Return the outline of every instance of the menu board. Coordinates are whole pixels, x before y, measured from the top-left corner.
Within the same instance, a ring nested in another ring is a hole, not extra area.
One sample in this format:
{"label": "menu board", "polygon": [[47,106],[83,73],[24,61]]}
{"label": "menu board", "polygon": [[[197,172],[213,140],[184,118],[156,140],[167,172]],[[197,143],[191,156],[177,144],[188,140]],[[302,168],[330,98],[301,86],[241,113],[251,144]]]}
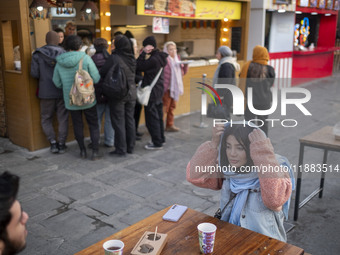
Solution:
{"label": "menu board", "polygon": [[144,7],[144,14],[159,15],[165,16],[186,17],[195,17],[196,5],[196,0],[145,0]]}

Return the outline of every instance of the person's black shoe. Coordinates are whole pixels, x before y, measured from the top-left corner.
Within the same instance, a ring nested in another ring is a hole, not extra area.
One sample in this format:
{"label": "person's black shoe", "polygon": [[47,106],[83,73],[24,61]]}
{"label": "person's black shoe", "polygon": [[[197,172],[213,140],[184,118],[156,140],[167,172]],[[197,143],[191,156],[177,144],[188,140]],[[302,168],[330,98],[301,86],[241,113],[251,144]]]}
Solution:
{"label": "person's black shoe", "polygon": [[67,148],[68,147],[64,144],[66,143],[59,143],[58,145],[59,153],[61,154],[65,153],[65,152]]}
{"label": "person's black shoe", "polygon": [[114,145],[109,145],[105,143],[104,146],[108,148],[112,148],[113,146]]}
{"label": "person's black shoe", "polygon": [[91,158],[92,161],[99,160],[101,157],[100,158],[98,150],[93,150]]}
{"label": "person's black shoe", "polygon": [[93,146],[92,142],[88,144],[88,148],[91,149],[93,148]]}
{"label": "person's black shoe", "polygon": [[80,152],[80,157],[83,159],[87,158],[87,153],[85,148],[83,149],[81,149]]}
{"label": "person's black shoe", "polygon": [[113,151],[112,151],[108,154],[115,156],[122,157],[126,157],[126,153],[115,150]]}
{"label": "person's black shoe", "polygon": [[55,142],[51,142],[50,145],[51,145],[50,148],[51,153],[54,153],[55,154],[59,152],[58,146],[56,142],[54,141]]}
{"label": "person's black shoe", "polygon": [[140,137],[144,135],[144,133],[142,132],[138,132],[137,130],[136,135],[138,137]]}

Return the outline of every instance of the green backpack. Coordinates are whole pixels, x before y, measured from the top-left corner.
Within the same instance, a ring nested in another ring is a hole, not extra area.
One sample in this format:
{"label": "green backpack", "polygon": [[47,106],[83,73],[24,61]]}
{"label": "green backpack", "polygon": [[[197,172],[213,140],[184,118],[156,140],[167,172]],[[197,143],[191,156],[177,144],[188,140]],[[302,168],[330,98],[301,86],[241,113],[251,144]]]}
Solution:
{"label": "green backpack", "polygon": [[95,98],[95,91],[93,83],[93,80],[88,72],[82,69],[83,63],[83,58],[82,58],[79,63],[79,68],[76,72],[73,85],[72,85],[69,96],[70,100],[70,105],[82,106],[91,104],[94,102]]}

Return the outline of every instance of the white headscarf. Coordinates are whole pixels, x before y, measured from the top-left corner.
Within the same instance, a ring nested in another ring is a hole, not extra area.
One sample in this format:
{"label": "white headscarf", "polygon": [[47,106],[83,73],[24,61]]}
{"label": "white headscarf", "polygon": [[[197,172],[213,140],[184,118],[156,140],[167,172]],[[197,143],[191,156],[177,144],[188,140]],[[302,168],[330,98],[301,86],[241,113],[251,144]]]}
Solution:
{"label": "white headscarf", "polygon": [[168,54],[168,58],[170,65],[171,72],[170,91],[170,96],[176,101],[178,101],[180,95],[183,95],[183,88],[182,73],[181,64],[178,58],[177,54],[176,53],[174,58],[171,57],[167,49],[169,45],[174,45],[176,48],[176,44],[172,41],[167,41],[164,45],[163,51]]}

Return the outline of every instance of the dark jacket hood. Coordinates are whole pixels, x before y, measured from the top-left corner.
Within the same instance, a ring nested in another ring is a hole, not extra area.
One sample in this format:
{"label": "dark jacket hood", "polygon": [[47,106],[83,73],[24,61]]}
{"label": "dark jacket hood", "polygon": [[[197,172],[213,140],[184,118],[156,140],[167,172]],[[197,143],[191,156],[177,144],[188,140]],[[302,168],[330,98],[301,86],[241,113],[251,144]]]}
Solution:
{"label": "dark jacket hood", "polygon": [[36,50],[33,54],[39,54],[39,58],[40,56],[48,66],[54,67],[56,63],[56,57],[61,54],[65,52],[66,51],[62,48],[58,46],[52,45],[46,45],[42,47],[37,49]]}
{"label": "dark jacket hood", "polygon": [[161,67],[165,67],[167,64],[167,60],[168,54],[162,51],[160,51],[157,49],[156,49],[152,51],[151,54],[152,55],[156,54],[157,55],[161,65]]}
{"label": "dark jacket hood", "polygon": [[63,54],[59,55],[56,59],[58,63],[59,64],[64,67],[68,68],[72,68],[78,65],[81,58],[85,56],[86,54],[85,52],[79,51],[70,51]]}

